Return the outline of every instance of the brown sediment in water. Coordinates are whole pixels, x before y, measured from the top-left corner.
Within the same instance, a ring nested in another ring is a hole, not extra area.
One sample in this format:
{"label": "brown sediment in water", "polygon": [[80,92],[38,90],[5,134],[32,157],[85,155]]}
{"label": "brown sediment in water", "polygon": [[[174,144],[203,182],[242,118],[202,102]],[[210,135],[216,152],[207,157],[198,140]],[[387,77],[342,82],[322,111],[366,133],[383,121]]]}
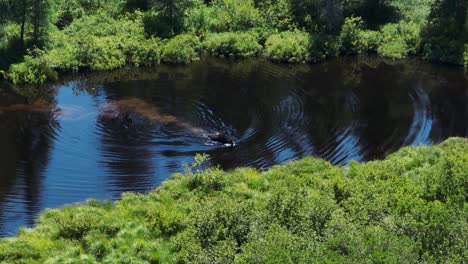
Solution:
{"label": "brown sediment in water", "polygon": [[15,104],[4,106],[0,106],[0,112],[16,112],[20,111],[35,112],[60,112],[60,109],[56,106],[44,100],[38,100],[34,102],[27,104]]}
{"label": "brown sediment in water", "polygon": [[109,103],[101,107],[101,114],[106,117],[115,117],[120,114],[136,113],[140,115],[144,118],[148,120],[165,124],[172,124],[191,131],[195,134],[202,136],[208,133],[203,129],[192,125],[188,122],[182,120],[173,115],[162,114],[159,108],[144,101],[144,100],[136,98],[127,98],[125,99],[117,100]]}

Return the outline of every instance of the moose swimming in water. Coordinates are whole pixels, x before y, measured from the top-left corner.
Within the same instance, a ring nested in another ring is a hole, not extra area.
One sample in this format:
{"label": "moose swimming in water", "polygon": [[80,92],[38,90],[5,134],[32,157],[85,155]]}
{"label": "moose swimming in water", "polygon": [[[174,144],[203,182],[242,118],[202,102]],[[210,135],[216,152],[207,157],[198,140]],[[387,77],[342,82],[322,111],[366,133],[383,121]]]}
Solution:
{"label": "moose swimming in water", "polygon": [[236,144],[233,137],[230,135],[224,133],[218,132],[215,133],[207,135],[209,139],[215,142],[220,143],[224,145],[231,146],[235,146]]}
{"label": "moose swimming in water", "polygon": [[114,101],[101,107],[101,115],[111,118],[122,117],[122,125],[128,129],[135,123],[133,119],[134,118],[133,114],[138,114],[145,119],[150,121],[159,122],[165,124],[172,124],[188,130],[198,136],[200,136],[214,143],[232,147],[236,145],[234,138],[229,133],[217,132],[211,133],[202,128],[193,126],[193,125],[172,115],[162,114],[159,108],[140,99],[136,98],[129,98],[125,99]]}

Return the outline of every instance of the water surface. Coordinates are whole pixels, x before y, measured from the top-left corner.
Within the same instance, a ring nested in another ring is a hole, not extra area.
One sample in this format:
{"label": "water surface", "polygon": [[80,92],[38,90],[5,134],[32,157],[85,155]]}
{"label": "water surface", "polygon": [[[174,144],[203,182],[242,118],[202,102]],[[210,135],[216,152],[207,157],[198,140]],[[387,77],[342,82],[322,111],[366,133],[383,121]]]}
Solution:
{"label": "water surface", "polygon": [[[182,164],[190,162],[195,154],[204,152],[210,155],[212,164],[228,170],[242,165],[262,169],[309,155],[320,157],[338,165],[345,165],[352,160],[364,161],[382,158],[404,146],[437,143],[451,136],[467,136],[467,108],[468,88],[463,69],[408,60],[395,62],[369,58],[347,58],[316,65],[278,65],[259,60],[249,60],[237,62],[206,60],[186,66],[162,66],[152,69],[126,69],[108,73],[92,74],[73,77],[52,86],[52,93],[47,100],[27,99],[11,92],[4,83],[0,89],[0,236],[15,235],[18,227],[33,225],[36,217],[44,208],[57,207],[91,198],[104,199],[118,199],[123,191],[146,192],[156,187],[173,173],[181,171]],[[228,147],[210,142],[205,134],[220,132],[231,134],[237,141],[236,147]]]}

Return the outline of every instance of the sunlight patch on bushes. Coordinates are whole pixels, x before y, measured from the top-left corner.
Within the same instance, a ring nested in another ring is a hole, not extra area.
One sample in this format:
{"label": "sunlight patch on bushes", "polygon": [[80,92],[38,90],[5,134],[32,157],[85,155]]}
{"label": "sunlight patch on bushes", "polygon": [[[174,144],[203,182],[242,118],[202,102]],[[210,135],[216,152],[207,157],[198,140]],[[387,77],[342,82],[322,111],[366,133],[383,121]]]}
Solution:
{"label": "sunlight patch on bushes", "polygon": [[16,64],[11,65],[7,74],[7,77],[15,84],[42,84],[48,81],[57,79],[57,73],[51,68],[49,66],[41,51],[40,54],[30,55],[26,55],[23,62]]}
{"label": "sunlight patch on bushes", "polygon": [[242,58],[253,57],[257,55],[262,47],[257,41],[257,35],[251,32],[226,32],[224,33],[213,33],[208,35],[203,43],[204,50],[210,54],[217,56],[228,57],[235,57]]}
{"label": "sunlight patch on bushes", "polygon": [[267,40],[265,44],[265,56],[269,59],[276,62],[288,62],[290,63],[307,62],[310,60],[311,37],[308,33],[297,31],[291,32],[287,31],[281,33],[270,36]]}
{"label": "sunlight patch on bushes", "polygon": [[212,5],[214,10],[213,12],[214,22],[211,27],[212,27],[212,31],[218,32],[229,31],[245,31],[255,27],[263,26],[263,19],[258,9],[256,8],[253,0],[213,0]]}
{"label": "sunlight patch on bushes", "polygon": [[177,64],[185,64],[189,63],[193,61],[199,60],[199,55],[200,43],[199,38],[193,35],[187,34],[179,35],[173,38],[166,42],[162,48],[162,53],[161,57],[162,61],[166,63]]}

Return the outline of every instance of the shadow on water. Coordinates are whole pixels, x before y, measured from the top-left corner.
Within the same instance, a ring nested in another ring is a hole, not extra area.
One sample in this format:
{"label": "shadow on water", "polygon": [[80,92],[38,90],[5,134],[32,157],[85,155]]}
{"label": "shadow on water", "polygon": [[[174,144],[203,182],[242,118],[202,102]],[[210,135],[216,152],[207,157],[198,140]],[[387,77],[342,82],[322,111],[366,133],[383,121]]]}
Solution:
{"label": "shadow on water", "polygon": [[[172,174],[181,171],[182,164],[190,162],[195,154],[204,152],[210,155],[212,164],[227,169],[243,166],[265,168],[309,155],[320,157],[338,165],[346,165],[352,160],[364,161],[382,158],[404,146],[437,143],[451,136],[467,136],[467,81],[463,69],[429,64],[415,60],[393,61],[371,58],[346,58],[317,65],[278,65],[259,60],[232,61],[206,60],[186,66],[163,66],[153,69],[124,69],[113,72],[73,76],[52,87],[56,94],[52,103],[38,100],[27,103],[22,97],[3,91],[0,101],[0,236],[14,234],[17,226],[30,226],[39,212],[45,208],[81,201],[91,197],[99,199],[117,199],[125,191],[146,192],[157,186]],[[208,135],[217,132],[232,136],[237,143],[235,147],[229,147],[209,140]]]}
{"label": "shadow on water", "polygon": [[[6,231],[13,232],[19,224],[30,226],[34,224],[36,215],[43,209],[43,183],[55,137],[57,136],[56,131],[60,129],[59,124],[56,119],[56,115],[51,102],[40,101],[29,104],[25,98],[11,94],[4,94],[0,94],[0,129],[0,234],[7,234]],[[4,106],[6,101],[10,106]]]}

